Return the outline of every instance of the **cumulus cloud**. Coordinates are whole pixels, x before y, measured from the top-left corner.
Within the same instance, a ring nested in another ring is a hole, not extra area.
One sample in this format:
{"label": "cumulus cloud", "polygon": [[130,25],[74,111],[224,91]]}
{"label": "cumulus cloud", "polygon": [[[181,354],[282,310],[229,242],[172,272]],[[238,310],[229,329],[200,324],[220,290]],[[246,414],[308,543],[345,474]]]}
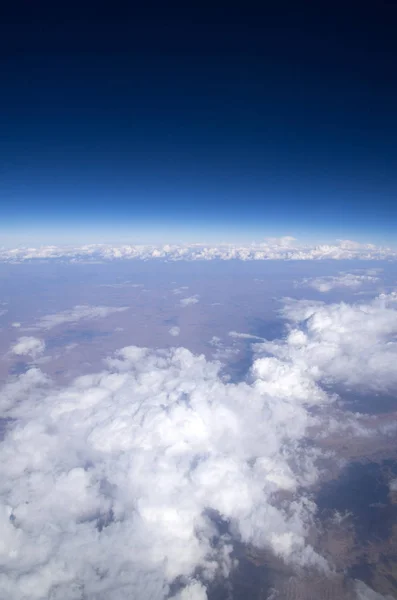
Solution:
{"label": "cumulus cloud", "polygon": [[314,260],[329,259],[336,260],[357,259],[372,260],[397,259],[397,250],[386,247],[379,247],[372,244],[363,244],[348,240],[338,240],[331,244],[321,244],[315,245],[301,244],[292,237],[287,236],[280,238],[269,238],[260,243],[255,243],[248,245],[229,244],[211,245],[196,244],[176,245],[165,244],[161,246],[145,245],[122,245],[118,246],[104,245],[88,245],[76,247],[69,247],[47,246],[35,248],[26,248],[4,249],[0,250],[0,261],[7,262],[17,262],[33,260],[48,260],[65,259],[74,262],[101,261],[135,259],[146,260],[150,259],[177,260],[297,260]]}
{"label": "cumulus cloud", "polygon": [[336,288],[342,288],[357,289],[366,283],[373,283],[380,280],[379,278],[373,275],[360,275],[348,273],[341,273],[337,276],[327,276],[309,279],[304,279],[301,283],[301,285],[305,285],[323,293],[328,292]]}
{"label": "cumulus cloud", "polygon": [[126,311],[130,307],[111,307],[103,306],[81,305],[77,305],[73,309],[47,315],[41,318],[34,326],[35,329],[42,329],[47,330],[65,323],[73,323],[82,320],[89,320],[103,318],[115,313]]}
{"label": "cumulus cloud", "polygon": [[[219,573],[227,575],[233,566],[232,550],[235,539],[258,548],[265,548],[293,564],[326,568],[326,563],[312,548],[307,538],[317,509],[310,497],[310,488],[318,479],[320,449],[306,444],[309,427],[322,431],[328,423],[327,411],[320,409],[334,400],[327,390],[330,384],[365,385],[367,389],[387,389],[396,384],[397,332],[397,294],[388,294],[366,304],[330,304],[286,300],[282,315],[290,322],[285,339],[254,344],[256,355],[246,382],[232,383],[222,376],[221,364],[180,348],[158,351],[133,346],[124,348],[106,360],[103,371],[79,377],[63,389],[55,386],[37,367],[11,379],[0,393],[0,407],[9,424],[0,452],[0,525],[3,537],[0,546],[0,586],[7,598],[76,598],[85,597],[148,600],[162,600],[174,593],[173,600],[205,600],[207,584]],[[370,589],[357,582],[357,598],[377,598]],[[221,340],[213,337],[211,343],[217,349]]]}
{"label": "cumulus cloud", "polygon": [[35,337],[27,336],[19,337],[17,341],[10,349],[11,353],[21,356],[29,356],[34,359],[43,353],[45,349],[45,342],[42,340]]}
{"label": "cumulus cloud", "polygon": [[[395,367],[397,360],[397,293],[381,295],[369,304],[351,304],[341,303],[328,305],[318,302],[286,300],[281,314],[292,322],[287,339],[270,341],[255,345],[257,352],[271,355],[264,358],[265,364],[279,360],[279,369],[285,369],[288,364],[291,373],[298,371],[309,382],[331,385],[335,384],[380,391],[392,390],[397,384],[397,373]],[[273,378],[275,364],[269,371]]]}
{"label": "cumulus cloud", "polygon": [[170,335],[175,337],[179,336],[180,332],[180,327],[176,326],[174,326],[169,329],[169,333]]}
{"label": "cumulus cloud", "polygon": [[195,304],[199,302],[199,294],[198,296],[197,294],[192,296],[181,299],[179,303],[181,307],[186,307],[190,305]]}
{"label": "cumulus cloud", "polygon": [[[325,399],[292,373],[277,373],[284,385],[269,386],[271,363],[265,366],[260,358],[252,366],[252,381],[233,384],[222,378],[220,364],[195,355],[183,348],[158,351],[128,346],[106,360],[104,371],[79,377],[65,388],[56,387],[37,368],[12,379],[1,393],[1,408],[10,425],[0,451],[0,525],[3,537],[0,546],[0,586],[7,599],[78,598],[158,600],[168,597],[173,582],[182,584],[174,600],[205,600],[207,583],[219,572],[227,575],[232,566],[231,550],[233,538],[260,548],[266,548],[294,564],[326,567],[325,561],[314,552],[306,538],[316,507],[303,490],[317,481],[316,452],[304,443],[307,428],[318,421],[309,408]],[[219,521],[228,525],[229,534],[219,532]],[[282,503],[276,500],[280,490],[286,495]]]}

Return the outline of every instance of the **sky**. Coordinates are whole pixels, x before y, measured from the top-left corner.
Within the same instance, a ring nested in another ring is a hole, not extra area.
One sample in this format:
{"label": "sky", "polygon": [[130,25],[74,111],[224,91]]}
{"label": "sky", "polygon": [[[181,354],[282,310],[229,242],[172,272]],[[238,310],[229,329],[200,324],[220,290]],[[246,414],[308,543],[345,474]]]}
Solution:
{"label": "sky", "polygon": [[396,189],[397,79],[395,69],[397,58],[397,7],[391,3],[330,3],[264,2],[259,6],[217,4],[213,7],[153,3],[145,8],[132,5],[121,12],[109,5],[75,9],[58,3],[50,7],[27,2],[2,8],[0,23],[0,61],[1,77],[0,114],[0,245],[31,243],[108,242],[193,242],[259,240],[265,236],[291,235],[308,240],[352,239],[392,245],[397,215]]}

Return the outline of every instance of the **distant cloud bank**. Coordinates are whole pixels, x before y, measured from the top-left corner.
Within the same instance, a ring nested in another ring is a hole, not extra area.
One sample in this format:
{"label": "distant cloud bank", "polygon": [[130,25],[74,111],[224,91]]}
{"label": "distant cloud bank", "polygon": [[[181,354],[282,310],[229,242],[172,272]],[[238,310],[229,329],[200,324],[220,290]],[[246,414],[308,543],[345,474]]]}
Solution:
{"label": "distant cloud bank", "polygon": [[338,240],[333,244],[325,244],[313,245],[301,244],[293,238],[285,237],[283,238],[268,238],[262,243],[257,243],[249,245],[227,244],[213,245],[193,244],[183,245],[101,245],[22,247],[11,249],[0,249],[0,262],[20,262],[32,260],[41,260],[58,259],[76,262],[125,259],[139,259],[143,260],[158,259],[173,261],[185,260],[189,261],[212,260],[310,260],[330,259],[335,260],[351,259],[374,260],[397,260],[397,249],[360,243],[348,240]]}

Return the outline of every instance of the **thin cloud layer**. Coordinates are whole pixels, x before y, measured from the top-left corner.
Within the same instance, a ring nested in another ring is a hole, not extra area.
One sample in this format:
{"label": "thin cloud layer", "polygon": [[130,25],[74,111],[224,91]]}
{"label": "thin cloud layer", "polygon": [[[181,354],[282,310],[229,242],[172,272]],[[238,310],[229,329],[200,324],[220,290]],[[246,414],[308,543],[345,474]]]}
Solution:
{"label": "thin cloud layer", "polygon": [[200,244],[172,245],[168,244],[160,246],[146,245],[94,245],[59,247],[55,246],[47,246],[28,248],[0,249],[0,262],[19,262],[33,260],[44,260],[57,259],[68,260],[72,262],[87,261],[101,261],[139,259],[143,260],[158,259],[174,261],[185,260],[189,261],[228,260],[320,260],[324,259],[339,260],[353,259],[376,260],[397,260],[397,249],[376,246],[372,244],[363,244],[348,240],[338,240],[332,244],[325,244],[313,245],[301,244],[293,238],[287,236],[282,238],[268,238],[262,243],[255,243],[247,245],[229,244],[208,245]]}
{"label": "thin cloud layer", "polygon": [[385,596],[376,592],[369,587],[363,582],[359,580],[355,580],[355,588],[356,596],[357,600],[393,600],[393,597],[389,595]]}
{"label": "thin cloud layer", "polygon": [[365,284],[372,283],[379,281],[378,277],[371,275],[360,275],[348,273],[342,273],[337,276],[327,276],[309,279],[304,279],[301,283],[301,285],[307,286],[317,290],[318,291],[324,293],[328,292],[336,288],[347,288],[355,290]]}
{"label": "thin cloud layer", "polygon": [[[205,600],[205,587],[219,572],[226,576],[232,567],[232,539],[270,550],[293,564],[326,567],[325,561],[313,551],[306,538],[316,507],[302,491],[317,479],[316,459],[319,453],[302,445],[308,426],[320,419],[310,414],[310,406],[327,400],[309,387],[298,396],[282,385],[276,395],[263,378],[260,360],[254,363],[252,383],[231,384],[220,377],[220,365],[181,348],[163,351],[128,346],[109,359],[103,372],[78,377],[69,387],[58,389],[37,368],[9,381],[1,396],[1,408],[12,424],[1,446],[0,525],[2,533],[0,586],[7,599],[78,598],[116,599],[159,600],[168,596],[171,583],[178,579],[182,588],[175,598]],[[219,533],[219,522],[228,523],[230,534]],[[280,490],[287,494],[282,504],[276,500]]]}
{"label": "thin cloud layer", "polygon": [[230,331],[228,335],[233,338],[242,339],[255,340],[263,340],[264,338],[252,334],[240,332],[232,331]]}
{"label": "thin cloud layer", "polygon": [[129,307],[114,307],[85,305],[76,305],[73,309],[47,315],[43,317],[35,323],[34,328],[48,330],[65,323],[73,323],[82,320],[88,320],[104,318],[112,314],[122,312],[128,310]]}

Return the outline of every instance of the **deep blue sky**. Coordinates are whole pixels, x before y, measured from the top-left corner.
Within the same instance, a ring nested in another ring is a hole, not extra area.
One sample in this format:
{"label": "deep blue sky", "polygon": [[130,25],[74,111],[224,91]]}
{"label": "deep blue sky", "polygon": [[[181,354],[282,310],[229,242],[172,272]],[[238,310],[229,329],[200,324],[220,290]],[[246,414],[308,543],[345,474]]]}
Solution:
{"label": "deep blue sky", "polygon": [[154,3],[142,10],[116,11],[112,4],[73,12],[63,2],[49,8],[38,2],[16,3],[0,15],[0,191],[1,211],[0,242],[123,240],[256,240],[268,235],[294,235],[309,239],[330,239],[347,236],[375,242],[392,242],[397,220],[397,6],[380,0],[369,3],[281,2],[210,7]]}

